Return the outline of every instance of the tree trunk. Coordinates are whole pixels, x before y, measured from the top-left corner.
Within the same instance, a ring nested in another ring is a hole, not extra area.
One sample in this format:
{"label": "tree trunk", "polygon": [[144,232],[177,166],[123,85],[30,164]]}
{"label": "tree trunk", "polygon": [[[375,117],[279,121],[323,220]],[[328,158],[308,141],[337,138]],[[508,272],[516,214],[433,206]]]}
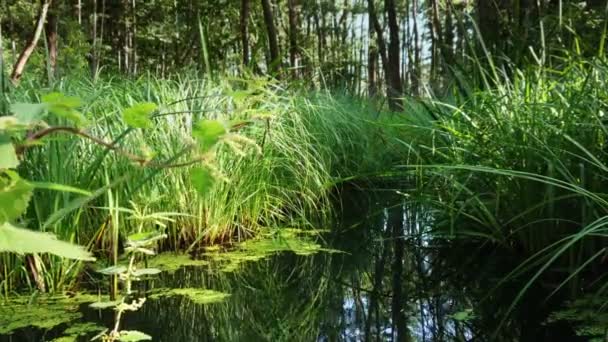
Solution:
{"label": "tree trunk", "polygon": [[410,79],[411,90],[413,95],[419,95],[420,73],[420,51],[419,44],[418,23],[417,19],[418,11],[418,0],[412,0],[412,11],[413,39],[413,47],[409,47],[414,49],[413,62],[410,68],[410,73],[411,81]]}
{"label": "tree trunk", "polygon": [[17,84],[21,78],[26,65],[31,55],[36,47],[42,33],[44,25],[52,0],[41,0],[41,4],[40,9],[38,14],[37,23],[35,29],[31,38],[20,55],[15,65],[10,78],[13,84]]}
{"label": "tree trunk", "polygon": [[385,6],[388,13],[388,17],[389,35],[390,39],[388,53],[388,63],[386,66],[388,74],[387,83],[387,95],[389,99],[389,106],[393,111],[401,110],[403,106],[401,97],[403,93],[400,72],[400,48],[399,29],[396,12],[395,4],[395,0],[385,0]]}
{"label": "tree trunk", "polygon": [[57,44],[58,40],[57,25],[57,15],[53,9],[50,9],[47,16],[47,21],[45,25],[46,37],[47,41],[48,53],[48,70],[50,79],[54,78],[56,71],[57,58],[58,52],[58,48]]}
{"label": "tree trunk", "polygon": [[297,57],[298,53],[297,36],[298,25],[297,21],[297,17],[296,4],[297,0],[288,0],[288,6],[289,28],[289,43],[290,61],[290,65],[292,69],[292,74],[294,79],[297,78]]}
{"label": "tree trunk", "polygon": [[378,19],[377,14],[375,8],[374,0],[368,0],[368,6],[369,20],[373,27],[376,34],[376,39],[379,51],[383,66],[385,70],[386,75],[386,67],[388,64],[387,50],[385,41],[383,35],[383,30]]}
{"label": "tree trunk", "polygon": [[269,45],[270,59],[268,65],[268,69],[272,71],[278,70],[279,65],[280,61],[278,44],[277,31],[273,19],[273,14],[270,2],[270,0],[262,0],[262,3],[264,19],[267,30],[268,40]]}
{"label": "tree trunk", "polygon": [[249,65],[249,34],[248,21],[250,13],[250,0],[241,0],[240,24],[240,28],[242,49],[242,57],[243,65],[245,66]]}

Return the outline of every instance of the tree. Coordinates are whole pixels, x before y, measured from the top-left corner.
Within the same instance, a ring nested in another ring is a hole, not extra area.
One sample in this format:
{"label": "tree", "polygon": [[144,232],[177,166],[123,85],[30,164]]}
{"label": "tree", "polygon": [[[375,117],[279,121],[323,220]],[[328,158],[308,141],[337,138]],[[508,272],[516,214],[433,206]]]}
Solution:
{"label": "tree", "polygon": [[387,96],[389,100],[389,107],[393,110],[398,110],[402,109],[402,101],[400,98],[402,95],[402,86],[400,72],[400,53],[399,28],[397,22],[396,10],[394,0],[385,0],[385,8],[387,11],[389,30],[389,46],[387,51],[386,43],[384,38],[382,26],[380,24],[375,7],[374,0],[368,0],[368,10],[370,21],[376,34],[377,43],[384,70],[385,80],[387,87]]}
{"label": "tree", "polygon": [[296,78],[297,74],[297,62],[298,48],[297,39],[298,25],[297,21],[296,0],[288,0],[288,6],[289,28],[289,45],[290,61],[290,65],[292,69],[293,77]]}
{"label": "tree", "polygon": [[277,30],[274,24],[272,6],[271,8],[270,0],[262,0],[263,14],[267,32],[269,48],[270,56],[268,63],[270,72],[277,70],[280,62],[278,42],[277,34]]}
{"label": "tree", "polygon": [[403,92],[400,73],[400,50],[399,27],[397,23],[397,18],[395,4],[395,0],[385,0],[385,7],[387,11],[388,17],[389,35],[390,39],[388,53],[388,63],[385,67],[387,70],[388,75],[387,82],[387,95],[389,99],[389,106],[394,110],[402,110],[402,102],[401,97]]}
{"label": "tree", "polygon": [[241,0],[240,23],[240,29],[242,49],[242,62],[245,66],[249,65],[249,33],[248,22],[250,11],[250,0]]}
{"label": "tree", "polygon": [[27,43],[24,49],[17,60],[13,69],[10,79],[13,84],[17,84],[21,78],[26,65],[31,55],[36,47],[42,33],[49,9],[52,3],[52,0],[41,0],[41,3],[34,31],[30,39]]}
{"label": "tree", "polygon": [[53,78],[56,72],[56,68],[58,52],[58,48],[57,43],[58,43],[57,22],[57,14],[55,9],[50,9],[47,17],[47,21],[44,27],[46,35],[47,44],[48,52],[48,68],[49,78]]}

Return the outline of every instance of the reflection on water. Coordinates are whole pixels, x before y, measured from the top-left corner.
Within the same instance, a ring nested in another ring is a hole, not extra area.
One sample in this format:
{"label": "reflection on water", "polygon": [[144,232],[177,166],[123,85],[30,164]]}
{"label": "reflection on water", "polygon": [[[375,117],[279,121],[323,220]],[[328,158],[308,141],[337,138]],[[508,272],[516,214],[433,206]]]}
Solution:
{"label": "reflection on water", "polygon": [[[568,327],[544,324],[548,310],[540,304],[544,298],[533,287],[508,320],[501,321],[517,288],[506,286],[488,296],[489,291],[513,264],[499,255],[489,254],[481,248],[453,243],[443,239],[431,238],[429,233],[433,226],[432,214],[422,204],[383,200],[378,203],[375,198],[352,196],[353,200],[342,204],[343,213],[336,228],[316,243],[343,253],[295,253],[279,248],[276,254],[263,258],[251,258],[233,267],[218,267],[215,262],[182,268],[173,272],[165,272],[153,280],[141,285],[141,291],[163,288],[203,288],[231,294],[225,300],[210,304],[197,304],[185,296],[167,296],[148,300],[140,311],[126,315],[123,328],[140,330],[152,336],[155,341],[538,341],[576,340]],[[48,329],[21,329],[10,335],[0,336],[0,341],[46,341],[62,335],[68,324],[64,324]],[[109,327],[113,320],[113,312],[92,310],[81,304],[82,322],[95,322]],[[284,246],[290,240],[284,239],[278,244]],[[79,339],[87,341],[86,334]]]}

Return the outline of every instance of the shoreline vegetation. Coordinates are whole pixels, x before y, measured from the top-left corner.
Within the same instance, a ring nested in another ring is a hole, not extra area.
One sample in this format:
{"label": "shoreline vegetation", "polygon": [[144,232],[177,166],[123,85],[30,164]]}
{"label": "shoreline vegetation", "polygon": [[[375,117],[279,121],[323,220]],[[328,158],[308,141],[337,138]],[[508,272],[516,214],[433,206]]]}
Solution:
{"label": "shoreline vegetation", "polygon": [[[549,299],[606,298],[605,271],[608,230],[608,116],[608,66],[605,48],[608,32],[608,17],[598,1],[517,1],[517,6],[470,1],[413,0],[398,4],[394,1],[314,1],[204,2],[182,1],[139,4],[126,1],[115,14],[102,0],[74,9],[60,1],[42,0],[37,4],[17,0],[0,4],[0,31],[0,302],[26,293],[79,291],[91,271],[109,266],[110,299],[119,295],[119,279],[138,280],[136,263],[162,251],[198,257],[208,249],[227,250],[260,238],[324,231],[337,218],[343,188],[385,191],[399,205],[415,202],[433,217],[428,239],[448,246],[471,246],[471,254],[479,258],[509,255],[511,268],[488,289],[488,298],[507,286],[516,286],[499,324],[523,303],[529,290],[544,285]],[[400,265],[407,233],[402,228],[391,237]],[[132,256],[127,269],[115,271],[125,253]],[[140,237],[145,233],[158,234],[161,238]],[[238,21],[238,29],[221,30]],[[276,252],[291,250],[271,244]],[[317,251],[325,247],[307,240]],[[112,336],[121,336],[117,324]]]}

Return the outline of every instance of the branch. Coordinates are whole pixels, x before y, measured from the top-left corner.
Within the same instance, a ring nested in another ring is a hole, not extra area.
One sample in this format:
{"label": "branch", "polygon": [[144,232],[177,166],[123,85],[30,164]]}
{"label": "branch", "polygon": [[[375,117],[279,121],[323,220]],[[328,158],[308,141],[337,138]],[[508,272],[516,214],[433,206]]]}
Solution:
{"label": "branch", "polygon": [[84,138],[88,139],[97,144],[105,147],[127,157],[129,159],[142,165],[148,162],[147,158],[135,155],[127,151],[122,149],[118,146],[93,136],[86,132],[75,127],[63,126],[54,126],[52,127],[45,128],[28,136],[24,143],[16,147],[16,153],[20,155],[28,148],[32,146],[34,143],[48,135],[55,133],[68,133],[80,136]]}
{"label": "branch", "polygon": [[[38,141],[48,135],[55,133],[67,133],[79,136],[87,139],[98,145],[102,146],[119,154],[124,156],[132,161],[137,163],[141,166],[145,166],[155,168],[176,168],[188,166],[207,160],[210,156],[206,155],[200,156],[189,161],[171,164],[154,162],[146,158],[129,152],[112,143],[105,141],[75,127],[63,126],[54,126],[43,129],[28,136],[24,143],[16,146],[16,153],[19,155],[23,154],[26,149],[32,146]],[[195,146],[192,144],[186,147],[186,151]]]}

